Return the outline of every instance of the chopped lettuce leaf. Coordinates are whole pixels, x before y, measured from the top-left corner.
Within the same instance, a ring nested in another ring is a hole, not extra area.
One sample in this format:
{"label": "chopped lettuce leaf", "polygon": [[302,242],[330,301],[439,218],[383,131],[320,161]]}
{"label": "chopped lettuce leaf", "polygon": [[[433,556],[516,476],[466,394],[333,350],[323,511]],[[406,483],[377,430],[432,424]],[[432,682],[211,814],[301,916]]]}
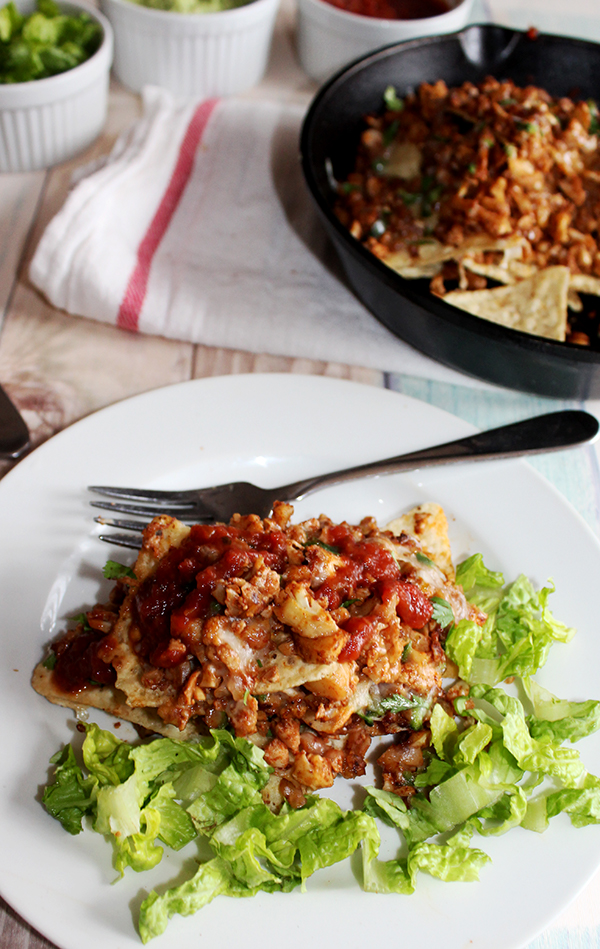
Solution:
{"label": "chopped lettuce leaf", "polygon": [[46,78],[70,70],[86,60],[96,52],[102,40],[102,29],[99,23],[85,12],[70,15],[64,14],[52,0],[38,0],[36,11],[24,16],[19,13],[14,3],[10,0],[0,11],[0,83],[17,83]]}
{"label": "chopped lettuce leaf", "polygon": [[595,732],[600,726],[600,702],[592,700],[580,702],[565,701],[558,698],[528,677],[523,680],[524,687],[534,709],[534,715],[529,718],[530,733],[536,738],[548,738],[552,740],[575,742]]}
{"label": "chopped lettuce leaf", "polygon": [[409,852],[407,860],[407,871],[414,887],[417,873],[420,870],[444,881],[463,882],[470,882],[479,880],[479,873],[483,866],[490,861],[489,856],[479,849],[471,848],[467,845],[473,833],[473,826],[466,824],[441,844],[424,842],[417,843]]}
{"label": "chopped lettuce leaf", "polygon": [[549,650],[554,642],[569,642],[575,631],[556,620],[548,608],[547,601],[554,587],[549,586],[537,591],[526,577],[521,576],[509,586],[503,586],[503,575],[487,570],[480,555],[475,555],[457,569],[457,582],[462,584],[468,599],[487,614],[487,621],[481,626],[471,620],[461,620],[449,633],[445,646],[447,654],[457,664],[461,678],[472,683],[495,684],[511,676],[531,676],[546,662]]}
{"label": "chopped lettuce leaf", "polygon": [[43,793],[43,803],[50,814],[61,822],[64,828],[72,834],[79,834],[82,830],[82,818],[86,815],[94,812],[96,799],[97,781],[93,776],[84,777],[83,773],[76,761],[72,747],[68,745],[50,759],[55,768],[55,782],[46,786]]}

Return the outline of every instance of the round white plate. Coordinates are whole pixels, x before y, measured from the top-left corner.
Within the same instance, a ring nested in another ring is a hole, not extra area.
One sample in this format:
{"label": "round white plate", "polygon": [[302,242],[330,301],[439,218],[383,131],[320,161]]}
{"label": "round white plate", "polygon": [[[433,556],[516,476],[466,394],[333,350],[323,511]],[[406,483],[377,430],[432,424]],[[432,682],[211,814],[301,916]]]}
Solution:
{"label": "round white plate", "polygon": [[[150,888],[173,881],[183,865],[192,873],[195,843],[179,855],[169,855],[151,872],[114,881],[110,845],[98,834],[68,835],[38,801],[48,773],[48,759],[64,742],[81,740],[71,712],[51,705],[32,691],[29,677],[45,646],[64,628],[65,619],[91,605],[107,591],[99,570],[108,557],[130,562],[133,553],[101,543],[85,487],[95,483],[182,488],[244,478],[268,486],[446,441],[473,431],[467,424],[435,408],[388,391],[327,378],[286,375],[250,375],[205,379],[157,390],[110,407],[68,428],[26,458],[0,484],[1,561],[0,712],[2,722],[0,804],[0,892],[16,911],[63,949],[124,949],[141,945],[133,923],[140,902]],[[475,841],[493,857],[477,884],[443,884],[423,874],[413,897],[367,895],[359,889],[350,861],[314,875],[305,893],[263,895],[243,900],[219,898],[192,918],[174,918],[156,946],[165,949],[226,945],[255,949],[271,946],[360,949],[372,942],[452,949],[512,949],[529,941],[573,898],[594,872],[600,860],[600,826],[575,831],[567,818],[558,817],[543,836],[517,829],[500,838]],[[558,588],[550,603],[557,617],[580,630],[571,644],[556,647],[539,680],[558,695],[574,699],[598,698],[597,584],[600,573],[600,544],[569,505],[525,463],[504,461],[450,467],[367,480],[319,492],[296,506],[298,519],[320,513],[353,522],[373,514],[382,525],[416,503],[432,499],[443,504],[449,517],[455,560],[480,550],[491,568],[503,570],[508,581],[524,571],[540,586],[553,576]],[[600,773],[600,739],[594,735],[579,744],[589,771]],[[333,793],[343,806],[351,805],[355,788],[339,780]],[[390,830],[382,856],[393,854],[397,841]],[[110,729],[115,722],[98,714],[95,719]],[[116,734],[134,737],[125,724]]]}

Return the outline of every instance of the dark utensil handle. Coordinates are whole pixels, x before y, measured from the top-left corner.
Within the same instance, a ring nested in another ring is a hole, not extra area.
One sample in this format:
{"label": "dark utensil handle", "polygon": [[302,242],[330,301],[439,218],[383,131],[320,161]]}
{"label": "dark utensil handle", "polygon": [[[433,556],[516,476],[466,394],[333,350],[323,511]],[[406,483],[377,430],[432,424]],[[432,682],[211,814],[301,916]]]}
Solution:
{"label": "dark utensil handle", "polygon": [[30,437],[28,429],[21,415],[2,387],[0,387],[0,459],[16,459],[29,447]]}
{"label": "dark utensil handle", "polygon": [[287,499],[298,499],[325,485],[344,482],[363,477],[395,473],[444,464],[472,460],[491,460],[554,451],[577,446],[590,440],[596,436],[600,428],[598,420],[590,414],[579,410],[567,410],[547,414],[479,433],[433,447],[309,479],[288,486]]}

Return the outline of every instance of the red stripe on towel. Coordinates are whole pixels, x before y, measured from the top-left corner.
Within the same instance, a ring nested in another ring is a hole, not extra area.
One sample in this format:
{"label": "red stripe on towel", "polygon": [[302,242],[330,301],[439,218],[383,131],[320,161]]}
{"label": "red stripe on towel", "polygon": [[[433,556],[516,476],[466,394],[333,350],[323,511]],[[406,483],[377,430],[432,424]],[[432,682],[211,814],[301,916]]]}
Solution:
{"label": "red stripe on towel", "polygon": [[116,326],[132,331],[137,331],[141,311],[146,295],[152,261],[158,247],[168,227],[178,205],[193,168],[195,154],[213,110],[219,99],[210,99],[202,102],[195,111],[182,140],[177,161],[168,186],[147,231],[138,248],[136,264],[129,280],[117,317]]}

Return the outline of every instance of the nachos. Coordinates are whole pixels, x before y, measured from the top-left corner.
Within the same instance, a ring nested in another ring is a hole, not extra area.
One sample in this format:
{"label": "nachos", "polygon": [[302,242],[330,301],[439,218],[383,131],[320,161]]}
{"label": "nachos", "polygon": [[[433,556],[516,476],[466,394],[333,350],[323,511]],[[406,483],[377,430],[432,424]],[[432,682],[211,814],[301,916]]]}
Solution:
{"label": "nachos", "polygon": [[367,115],[353,171],[338,186],[337,217],[366,248],[406,279],[429,278],[431,292],[457,307],[515,329],[561,341],[590,344],[582,332],[572,333],[568,317],[582,310],[581,293],[600,296],[600,156],[598,150],[599,116],[595,102],[553,97],[536,86],[521,87],[489,77],[478,85],[468,82],[457,88],[448,88],[444,82],[425,83],[401,100],[390,86],[385,94],[386,108],[382,115]]}

